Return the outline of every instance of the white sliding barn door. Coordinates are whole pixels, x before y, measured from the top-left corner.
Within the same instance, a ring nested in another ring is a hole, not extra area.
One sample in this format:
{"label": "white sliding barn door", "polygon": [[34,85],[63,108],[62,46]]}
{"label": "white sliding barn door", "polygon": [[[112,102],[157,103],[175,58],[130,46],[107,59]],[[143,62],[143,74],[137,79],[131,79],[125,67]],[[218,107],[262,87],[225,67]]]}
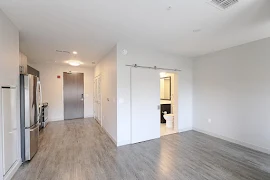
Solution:
{"label": "white sliding barn door", "polygon": [[160,81],[159,72],[155,70],[150,69],[136,68],[131,68],[131,139],[132,143],[136,143],[153,139],[160,137],[160,108],[159,110],[160,102]]}
{"label": "white sliding barn door", "polygon": [[94,119],[97,119],[97,80],[95,77],[94,82],[94,98],[93,96],[94,102]]}

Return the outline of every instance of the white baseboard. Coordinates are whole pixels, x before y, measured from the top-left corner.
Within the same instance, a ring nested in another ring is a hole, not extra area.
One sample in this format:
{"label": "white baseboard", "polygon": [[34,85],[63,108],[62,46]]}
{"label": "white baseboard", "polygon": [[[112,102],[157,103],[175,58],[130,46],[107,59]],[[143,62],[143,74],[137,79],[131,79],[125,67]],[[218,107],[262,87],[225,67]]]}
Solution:
{"label": "white baseboard", "polygon": [[104,127],[102,127],[103,129],[106,133],[116,146],[117,146],[117,143],[115,139],[108,133]]}
{"label": "white baseboard", "polygon": [[117,142],[107,131],[104,127],[100,125],[96,119],[95,119],[100,126],[109,137],[113,142],[117,147]]}
{"label": "white baseboard", "polygon": [[192,127],[188,127],[188,128],[179,129],[178,131],[179,133],[189,131],[193,129]]}
{"label": "white baseboard", "polygon": [[98,118],[92,117],[98,124],[102,127],[101,120],[96,119]]}
{"label": "white baseboard", "polygon": [[[117,147],[126,145],[131,144],[133,144],[129,141],[131,140],[127,140],[123,141],[117,142]],[[192,127],[188,127],[188,128],[179,129],[178,131],[179,133],[188,131],[192,130]]]}
{"label": "white baseboard", "polygon": [[127,141],[123,141],[117,142],[117,147],[126,145],[131,144],[130,141],[131,140],[125,140]]}
{"label": "white baseboard", "polygon": [[63,121],[64,119],[63,118],[59,119],[61,118],[57,118],[55,119],[48,119],[49,122],[59,121]]}
{"label": "white baseboard", "polygon": [[270,154],[270,149],[265,148],[254,145],[244,142],[230,138],[220,135],[213,133],[203,130],[196,128],[193,127],[193,130],[196,131],[212,136],[217,138],[222,139],[226,141],[240,145],[254,150],[259,151],[263,153]]}
{"label": "white baseboard", "polygon": [[[48,120],[49,122],[60,121],[64,121],[64,118],[53,118]],[[92,116],[83,117],[86,119],[87,118],[93,118],[93,116]]]}
{"label": "white baseboard", "polygon": [[22,164],[21,160],[17,160],[11,168],[6,174],[4,177],[4,180],[11,180],[12,178],[15,174],[21,165]]}
{"label": "white baseboard", "polygon": [[87,117],[83,117],[86,118],[95,118],[92,116],[85,116]]}

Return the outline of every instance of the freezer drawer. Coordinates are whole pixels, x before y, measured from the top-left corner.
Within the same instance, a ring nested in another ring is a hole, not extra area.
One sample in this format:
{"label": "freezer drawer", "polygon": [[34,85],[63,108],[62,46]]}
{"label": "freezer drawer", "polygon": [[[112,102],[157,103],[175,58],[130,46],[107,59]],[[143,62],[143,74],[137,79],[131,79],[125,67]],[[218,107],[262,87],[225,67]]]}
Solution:
{"label": "freezer drawer", "polygon": [[39,125],[36,125],[32,128],[25,129],[25,160],[28,161],[26,160],[31,160],[34,155],[35,155],[38,150],[38,146],[39,132]]}

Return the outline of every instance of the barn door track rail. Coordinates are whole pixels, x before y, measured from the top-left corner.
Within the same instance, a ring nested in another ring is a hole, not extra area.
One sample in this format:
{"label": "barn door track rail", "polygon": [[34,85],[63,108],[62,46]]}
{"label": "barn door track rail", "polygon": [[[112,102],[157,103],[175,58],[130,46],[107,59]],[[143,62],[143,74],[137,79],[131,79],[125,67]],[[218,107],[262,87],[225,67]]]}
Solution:
{"label": "barn door track rail", "polygon": [[155,66],[151,67],[152,66],[140,66],[136,64],[128,65],[128,64],[125,66],[136,68],[141,68],[150,69],[159,70],[174,71],[183,71],[179,69],[177,69],[163,68]]}

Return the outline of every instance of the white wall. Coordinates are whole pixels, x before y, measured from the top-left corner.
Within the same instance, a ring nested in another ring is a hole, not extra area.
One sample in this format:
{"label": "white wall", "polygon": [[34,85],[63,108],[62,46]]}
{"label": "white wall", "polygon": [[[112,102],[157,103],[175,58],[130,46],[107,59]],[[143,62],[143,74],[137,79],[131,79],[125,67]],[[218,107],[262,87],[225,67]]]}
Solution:
{"label": "white wall", "polygon": [[103,113],[102,121],[102,125],[112,139],[116,144],[117,140],[117,75],[116,77],[117,71],[116,63],[117,61],[117,48],[116,46],[96,65],[95,70],[95,77],[100,76],[101,76],[101,85],[102,107],[102,115]]}
{"label": "white wall", "polygon": [[[198,130],[230,140],[266,152],[270,153],[270,113],[269,109],[270,105],[270,38],[243,45],[218,52],[198,58],[194,62],[194,111],[194,129]],[[209,118],[212,122],[208,123]]]}
{"label": "white wall", "polygon": [[[49,120],[52,121],[64,120],[64,115],[63,92],[63,72],[73,71],[77,72],[84,73],[84,92],[85,96],[84,107],[84,117],[93,117],[93,87],[94,69],[92,68],[75,67],[67,65],[47,64],[40,64],[32,63],[31,66],[40,71],[40,77],[42,88],[43,102],[49,102]],[[59,80],[57,77],[59,74],[61,77]]]}
{"label": "white wall", "polygon": [[[18,130],[18,139],[20,145],[20,139],[19,123],[20,121],[19,116],[20,112],[19,99],[19,32],[18,30],[5,15],[0,9],[0,65],[0,86],[13,85],[17,86],[18,91],[17,94],[18,96],[17,101],[17,108]],[[1,131],[0,134],[0,141],[1,145],[0,150],[0,180],[3,178],[2,173],[3,175],[2,169],[3,171],[2,164],[2,133]],[[0,103],[0,127],[3,127],[2,126],[1,103]],[[18,161],[20,158],[20,149],[19,147],[18,154]],[[1,93],[0,95],[0,102],[1,102]]]}
{"label": "white wall", "polygon": [[[122,42],[117,45],[117,100],[117,144],[120,145],[129,144],[131,140],[131,136],[130,101],[130,67],[124,66],[127,64],[136,64],[146,66],[155,66],[175,69],[175,68],[183,70],[178,73],[178,80],[179,86],[178,91],[179,97],[178,102],[178,128],[181,132],[192,128],[192,81],[193,83],[192,74],[192,60],[165,54],[159,52],[143,46],[143,45],[128,44]],[[126,56],[122,54],[122,49],[127,49],[128,53]]]}

